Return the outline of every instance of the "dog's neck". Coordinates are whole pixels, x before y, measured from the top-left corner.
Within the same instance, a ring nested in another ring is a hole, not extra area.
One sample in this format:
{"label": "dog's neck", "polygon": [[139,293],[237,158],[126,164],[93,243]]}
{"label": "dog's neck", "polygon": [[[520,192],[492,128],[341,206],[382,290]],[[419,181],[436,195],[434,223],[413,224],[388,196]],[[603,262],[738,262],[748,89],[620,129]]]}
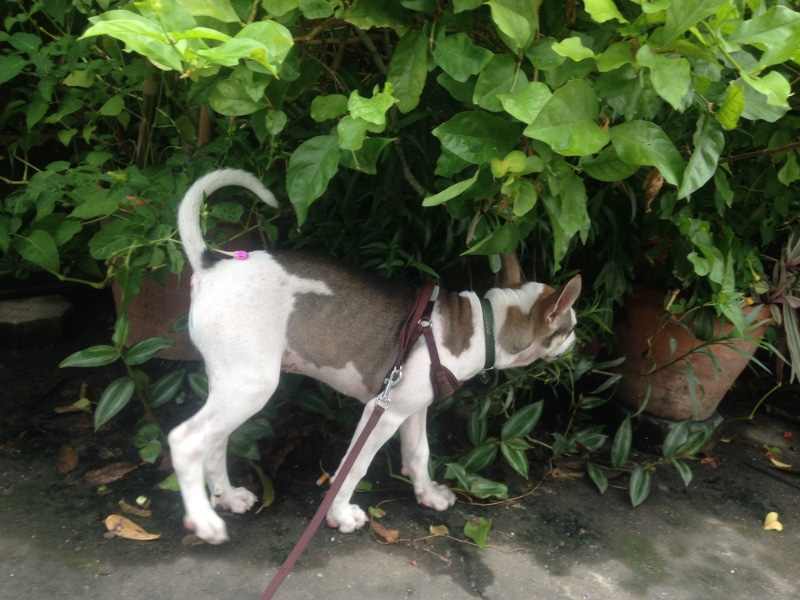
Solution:
{"label": "dog's neck", "polygon": [[496,357],[494,323],[494,312],[491,303],[488,299],[484,298],[480,300],[483,325],[485,355],[484,366],[484,370],[494,369]]}

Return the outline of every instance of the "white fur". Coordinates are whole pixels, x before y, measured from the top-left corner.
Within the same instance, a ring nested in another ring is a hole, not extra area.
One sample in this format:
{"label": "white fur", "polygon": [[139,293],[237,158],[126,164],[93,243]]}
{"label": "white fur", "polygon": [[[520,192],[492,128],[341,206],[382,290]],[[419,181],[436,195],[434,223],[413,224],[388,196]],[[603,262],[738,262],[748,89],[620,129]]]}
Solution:
{"label": "white fur", "polygon": [[[274,257],[264,252],[252,252],[247,260],[224,260],[207,269],[201,257],[206,248],[198,222],[204,194],[226,185],[243,185],[271,205],[275,199],[252,175],[236,170],[220,170],[201,178],[188,190],[179,212],[180,231],[190,263],[194,270],[189,334],[205,359],[210,394],[201,411],[169,433],[169,441],[186,511],[185,525],[206,541],[217,544],[228,539],[225,524],[212,507],[219,506],[240,514],[251,508],[257,498],[247,490],[230,486],[226,467],[226,448],[229,435],[248,418],[260,410],[276,389],[281,369],[310,375],[367,404],[353,439],[357,438],[374,408],[368,386],[351,361],[344,368],[307,364],[294,348],[288,348],[287,327],[298,294],[313,292],[324,297],[337,292],[322,281],[285,271]],[[376,452],[399,428],[402,447],[402,472],[410,477],[419,503],[441,511],[453,505],[456,497],[449,489],[432,481],[428,473],[429,450],[426,433],[426,410],[434,398],[429,376],[430,360],[423,340],[417,342],[405,364],[402,380],[391,392],[391,407],[382,417],[348,475],[327,516],[328,524],[346,533],[363,526],[368,518],[358,506],[349,503],[358,482],[363,478]],[[474,293],[464,292],[472,311],[473,335],[465,349],[456,357],[445,346],[442,309],[438,302],[432,315],[433,331],[442,363],[461,381],[471,378],[483,369],[485,349],[480,300]],[[546,288],[540,284],[527,284],[515,290],[492,290],[487,294],[497,319],[496,332],[502,329],[507,307],[514,304],[528,311]],[[520,355],[509,355],[498,348],[496,368],[528,363],[545,355],[544,349],[533,346]],[[213,506],[204,490],[203,479],[207,479]],[[350,335],[358,335],[358,327],[351,328]]]}

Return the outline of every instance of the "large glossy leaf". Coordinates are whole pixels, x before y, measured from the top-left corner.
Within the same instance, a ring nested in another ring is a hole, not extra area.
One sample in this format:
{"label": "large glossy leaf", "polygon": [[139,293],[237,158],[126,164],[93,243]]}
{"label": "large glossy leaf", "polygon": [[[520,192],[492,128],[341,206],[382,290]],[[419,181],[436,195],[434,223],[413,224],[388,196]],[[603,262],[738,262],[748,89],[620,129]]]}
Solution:
{"label": "large glossy leaf", "polygon": [[663,44],[668,44],[676,40],[678,36],[696,25],[704,18],[715,13],[717,8],[727,0],[670,0],[666,5],[666,22],[662,32],[663,38]]}
{"label": "large glossy leaf", "polygon": [[428,41],[420,30],[412,29],[407,32],[399,41],[392,55],[388,70],[387,79],[393,86],[393,94],[398,101],[397,106],[401,112],[406,113],[417,107],[424,87],[428,72]]}
{"label": "large glossy leaf", "polygon": [[433,195],[426,197],[423,201],[423,206],[429,207],[438,205],[457,197],[467,191],[477,180],[480,170],[476,169],[475,173],[469,178],[456,183]]}
{"label": "large glossy leaf", "polygon": [[491,17],[496,27],[512,50],[521,50],[529,46],[538,30],[538,18],[533,3],[528,0],[489,0],[487,3],[491,10]]}
{"label": "large glossy leaf", "polygon": [[460,32],[453,35],[446,36],[442,33],[437,36],[433,48],[433,57],[437,65],[441,67],[450,77],[459,82],[466,82],[470,76],[479,74],[494,55],[491,51],[474,44],[466,33]]}
{"label": "large glossy leaf", "polygon": [[584,4],[586,10],[594,21],[598,23],[603,23],[610,20],[616,20],[622,23],[628,22],[619,11],[615,5],[613,0],[585,0]]}
{"label": "large glossy leaf", "polygon": [[519,142],[521,127],[505,119],[480,111],[470,111],[460,113],[448,121],[437,127],[433,131],[433,135],[439,139],[443,147],[459,158],[473,164],[488,164],[494,157],[507,155]]}
{"label": "large glossy leaf", "polygon": [[475,448],[459,460],[459,462],[467,472],[477,472],[483,470],[493,463],[497,455],[497,444],[489,441]]}
{"label": "large glossy leaf", "polygon": [[784,62],[796,54],[800,45],[800,13],[783,6],[773,6],[767,11],[741,23],[737,30],[730,35],[729,40],[741,44],[756,44],[765,49],[759,60],[759,67],[764,67]]}
{"label": "large glossy leaf", "polygon": [[55,241],[50,233],[41,229],[34,229],[22,236],[13,238],[13,244],[16,251],[25,259],[51,272],[58,273],[60,269],[59,251]]}
{"label": "large glossy leaf", "polygon": [[608,479],[603,469],[591,462],[587,462],[586,467],[587,473],[592,481],[597,487],[601,494],[604,494],[608,486]]}
{"label": "large glossy leaf", "polygon": [[305,220],[309,206],[324,193],[330,180],[338,170],[339,158],[339,149],[337,135],[327,135],[312,138],[300,145],[290,157],[287,175],[287,191],[297,214],[298,225],[302,224]]}
{"label": "large glossy leaf", "polygon": [[676,186],[680,185],[683,176],[684,164],[682,157],[671,140],[658,125],[652,122],[640,120],[634,120],[612,127],[610,131],[610,138],[620,158],[629,164],[656,167],[668,182]]}
{"label": "large glossy leaf", "polygon": [[514,117],[527,124],[532,123],[536,118],[541,110],[546,104],[552,95],[551,91],[546,84],[539,82],[528,82],[523,86],[516,90],[514,94],[502,93],[497,96],[500,101],[504,110]]}
{"label": "large glossy leaf", "polygon": [[503,110],[503,105],[498,96],[502,94],[516,94],[527,81],[525,75],[519,71],[517,61],[508,54],[500,54],[492,57],[486,66],[478,76],[473,93],[473,102],[484,109],[496,112]]}
{"label": "large glossy leaf", "polygon": [[599,114],[599,104],[594,90],[583,80],[574,80],[555,91],[541,110],[535,120],[523,131],[526,136],[545,142],[556,152],[564,156],[585,156],[599,151],[609,142],[609,134],[598,124]]}
{"label": "large glossy leaf", "polygon": [[688,59],[653,52],[652,48],[648,45],[643,45],[636,55],[636,60],[639,65],[648,68],[650,73],[650,79],[656,92],[676,110],[683,110],[686,105],[686,100],[691,88],[692,80],[691,67]]}
{"label": "large glossy leaf", "polygon": [[678,191],[678,199],[686,197],[701,187],[712,178],[717,168],[718,162],[725,145],[724,135],[718,121],[704,113],[698,120],[697,127],[694,137],[694,149],[690,158]]}
{"label": "large glossy leaf", "polygon": [[679,447],[686,443],[691,429],[692,422],[690,419],[679,423],[671,429],[665,439],[662,452],[665,457],[670,458],[674,457]]}

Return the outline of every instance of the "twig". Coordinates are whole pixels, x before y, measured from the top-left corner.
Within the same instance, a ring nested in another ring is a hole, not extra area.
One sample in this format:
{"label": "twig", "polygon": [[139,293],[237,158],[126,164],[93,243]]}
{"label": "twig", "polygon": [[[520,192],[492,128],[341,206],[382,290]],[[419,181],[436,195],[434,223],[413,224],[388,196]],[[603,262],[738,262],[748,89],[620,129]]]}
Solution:
{"label": "twig", "polygon": [[800,489],[800,485],[781,476],[767,468],[745,461],[741,461],[746,465],[752,468],[768,475],[779,481],[797,489]]}
{"label": "twig", "polygon": [[369,51],[377,68],[382,74],[386,74],[388,70],[384,62],[382,57],[374,44],[367,34],[367,33],[359,28],[353,28],[356,34]]}
{"label": "twig", "polygon": [[737,161],[764,155],[769,155],[783,152],[800,147],[800,141],[796,141],[777,148],[771,148],[749,152],[737,155],[721,158],[718,162],[718,164],[723,164]]}

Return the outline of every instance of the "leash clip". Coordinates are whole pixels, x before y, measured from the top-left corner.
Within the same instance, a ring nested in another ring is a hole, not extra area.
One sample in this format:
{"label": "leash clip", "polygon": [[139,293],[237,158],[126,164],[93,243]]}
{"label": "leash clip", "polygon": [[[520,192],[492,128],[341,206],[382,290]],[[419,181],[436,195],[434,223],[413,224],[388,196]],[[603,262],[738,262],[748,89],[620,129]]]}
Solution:
{"label": "leash clip", "polygon": [[402,378],[402,366],[398,367],[394,367],[384,381],[384,387],[381,393],[377,396],[375,400],[378,405],[385,410],[389,409],[390,403],[389,394],[392,388],[399,383]]}

